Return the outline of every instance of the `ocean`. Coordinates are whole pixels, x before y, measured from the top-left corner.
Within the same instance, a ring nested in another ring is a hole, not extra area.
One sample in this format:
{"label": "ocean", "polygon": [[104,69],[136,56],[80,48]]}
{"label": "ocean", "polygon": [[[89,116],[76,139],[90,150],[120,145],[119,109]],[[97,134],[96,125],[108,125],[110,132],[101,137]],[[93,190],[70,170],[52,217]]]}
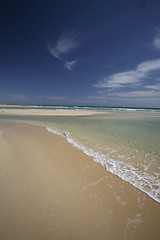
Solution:
{"label": "ocean", "polygon": [[[47,116],[14,116],[0,115],[0,119],[7,120],[25,122],[33,124],[37,124],[45,127],[49,131],[62,136],[74,146],[82,150],[86,154],[92,157],[94,161],[98,162],[104,166],[106,170],[118,176],[122,179],[128,182],[145,193],[157,202],[160,202],[160,109],[116,108],[95,107],[63,106],[23,106],[15,107],[10,106],[4,108],[37,109],[53,109],[57,110],[57,117]],[[81,110],[92,110],[101,111],[100,115],[80,117],[58,117],[58,110],[72,109],[76,111]]]}

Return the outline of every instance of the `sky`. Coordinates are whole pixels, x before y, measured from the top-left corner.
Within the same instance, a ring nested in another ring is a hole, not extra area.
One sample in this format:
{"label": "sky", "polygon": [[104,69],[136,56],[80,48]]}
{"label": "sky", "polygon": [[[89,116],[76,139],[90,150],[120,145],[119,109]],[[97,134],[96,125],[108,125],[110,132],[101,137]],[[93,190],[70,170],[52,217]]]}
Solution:
{"label": "sky", "polygon": [[68,105],[126,107],[149,107],[160,108],[160,0],[75,0],[33,0],[15,1],[1,1],[0,8],[0,104],[20,104],[43,105]]}

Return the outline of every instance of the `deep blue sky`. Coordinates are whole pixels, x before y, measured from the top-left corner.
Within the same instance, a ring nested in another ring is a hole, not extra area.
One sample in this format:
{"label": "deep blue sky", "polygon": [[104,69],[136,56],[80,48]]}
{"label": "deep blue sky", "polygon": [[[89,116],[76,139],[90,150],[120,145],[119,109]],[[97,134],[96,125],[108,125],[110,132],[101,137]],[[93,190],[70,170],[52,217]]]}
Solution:
{"label": "deep blue sky", "polygon": [[44,104],[85,105],[120,106],[145,107],[160,107],[160,0],[78,0],[74,1],[58,0],[59,1],[48,0],[16,1],[1,1],[0,10],[0,103]]}

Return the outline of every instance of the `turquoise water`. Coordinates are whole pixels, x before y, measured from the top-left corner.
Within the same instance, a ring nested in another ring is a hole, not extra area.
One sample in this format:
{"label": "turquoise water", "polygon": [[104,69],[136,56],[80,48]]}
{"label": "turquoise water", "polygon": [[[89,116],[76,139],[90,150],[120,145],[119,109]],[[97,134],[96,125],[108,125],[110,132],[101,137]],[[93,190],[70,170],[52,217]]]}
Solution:
{"label": "turquoise water", "polygon": [[67,110],[65,109],[72,110],[97,110],[102,111],[100,110],[106,111],[104,110],[111,111],[129,111],[156,111],[160,112],[160,108],[138,108],[116,107],[109,107],[91,106],[62,106],[35,106],[37,105],[29,106],[18,106],[14,105],[2,106],[1,104],[0,109],[41,109],[45,110],[46,109],[50,110],[54,109],[57,110]]}
{"label": "turquoise water", "polygon": [[116,175],[140,189],[156,201],[160,202],[160,112],[154,109],[140,110],[114,109],[104,109],[104,116],[82,117],[69,117],[65,118],[61,117],[42,116],[0,116],[0,119],[12,120],[17,121],[27,122],[40,125],[45,126],[47,130],[63,136],[73,145],[83,151],[88,155],[92,156],[94,161],[100,162],[106,169]]}

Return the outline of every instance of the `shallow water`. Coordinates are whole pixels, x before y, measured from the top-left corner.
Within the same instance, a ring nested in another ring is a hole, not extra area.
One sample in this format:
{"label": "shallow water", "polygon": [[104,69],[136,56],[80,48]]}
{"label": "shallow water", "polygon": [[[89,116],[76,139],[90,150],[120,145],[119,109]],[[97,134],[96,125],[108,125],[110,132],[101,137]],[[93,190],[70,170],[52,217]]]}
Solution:
{"label": "shallow water", "polygon": [[12,120],[34,123],[45,126],[47,130],[48,130],[61,135],[67,139],[72,144],[82,150],[88,155],[92,156],[94,161],[100,162],[106,169],[116,175],[140,189],[156,201],[160,202],[160,112],[152,110],[146,111],[145,110],[134,113],[136,111],[126,110],[121,111],[113,109],[108,112],[104,112],[104,116],[94,117],[69,117],[65,118],[61,117],[53,118],[54,117],[24,116],[0,116],[0,119]]}
{"label": "shallow water", "polygon": [[160,193],[159,191],[160,177],[160,121],[157,119],[106,119],[98,119],[83,119],[58,119],[53,123],[48,124],[50,130],[56,130],[59,132],[64,133],[69,142],[81,149],[89,155],[93,157],[95,161],[101,162],[105,166],[107,170],[115,174],[139,188],[156,200],[160,202]]}

